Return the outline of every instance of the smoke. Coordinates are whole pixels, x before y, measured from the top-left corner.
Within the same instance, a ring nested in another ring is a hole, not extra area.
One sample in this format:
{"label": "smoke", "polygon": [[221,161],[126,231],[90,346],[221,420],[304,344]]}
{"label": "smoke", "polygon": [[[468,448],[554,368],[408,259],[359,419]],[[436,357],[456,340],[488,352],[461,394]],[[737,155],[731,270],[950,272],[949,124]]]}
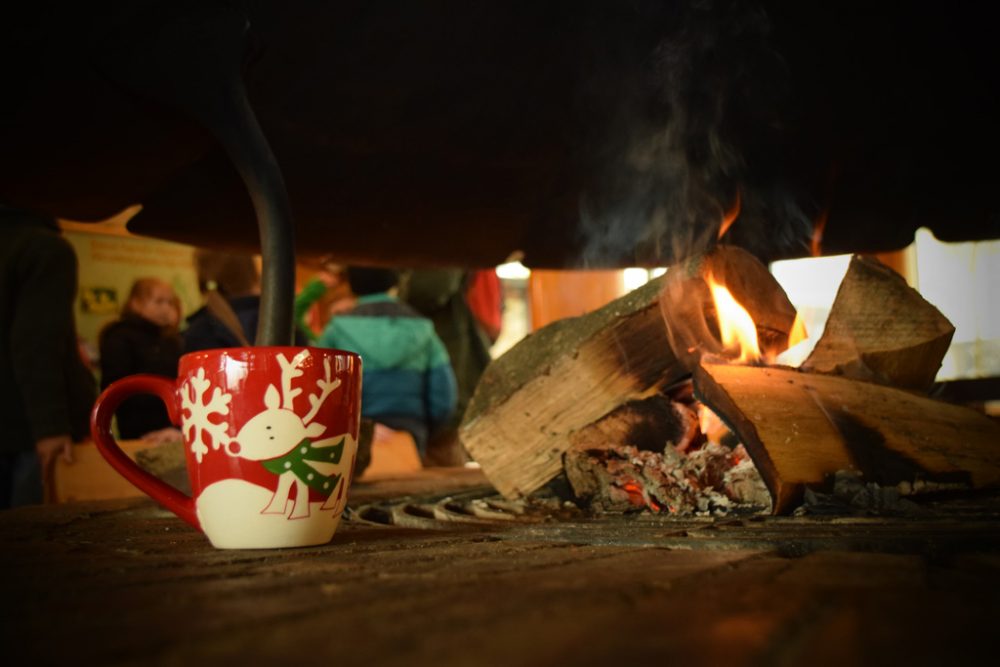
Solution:
{"label": "smoke", "polygon": [[[632,61],[606,49],[609,62],[591,75],[590,86],[609,86],[614,98],[601,101],[617,105],[598,142],[590,147],[592,177],[579,202],[583,249],[581,265],[594,266],[621,263],[654,264],[670,263],[705,250],[717,241],[720,222],[738,199],[741,205],[739,217],[724,239],[763,256],[806,245],[816,211],[807,214],[781,175],[781,150],[788,106],[788,75],[784,63],[770,43],[770,23],[766,14],[752,2],[690,2],[657,15],[657,38],[636,49]],[[623,65],[637,73],[622,77]]]}

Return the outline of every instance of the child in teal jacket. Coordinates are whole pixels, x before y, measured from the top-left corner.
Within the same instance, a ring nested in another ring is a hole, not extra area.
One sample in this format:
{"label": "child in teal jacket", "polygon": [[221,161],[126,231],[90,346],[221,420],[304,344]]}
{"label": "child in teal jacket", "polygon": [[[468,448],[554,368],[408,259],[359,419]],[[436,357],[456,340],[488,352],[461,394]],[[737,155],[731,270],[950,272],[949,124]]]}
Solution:
{"label": "child in teal jacket", "polygon": [[448,355],[431,322],[391,294],[398,281],[398,273],[389,269],[347,267],[348,280],[357,300],[353,310],[332,318],[317,341],[317,346],[348,350],[360,354],[363,364],[362,415],[395,430],[405,430],[413,436],[422,455],[430,433],[448,420],[455,408],[457,395],[456,382]]}

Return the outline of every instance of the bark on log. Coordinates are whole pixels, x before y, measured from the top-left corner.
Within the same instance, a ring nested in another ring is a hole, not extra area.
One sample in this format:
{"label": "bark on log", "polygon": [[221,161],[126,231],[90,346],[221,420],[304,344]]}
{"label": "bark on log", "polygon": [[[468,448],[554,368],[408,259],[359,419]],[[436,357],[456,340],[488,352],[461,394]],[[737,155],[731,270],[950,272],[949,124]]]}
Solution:
{"label": "bark on log", "polygon": [[590,314],[553,323],[528,337],[486,368],[459,428],[463,444],[497,490],[510,499],[534,492],[562,471],[562,454],[569,448],[571,435],[629,401],[650,396],[687,374],[672,355],[658,304],[658,295],[662,287],[662,277]]}
{"label": "bark on log", "polygon": [[801,366],[804,370],[841,375],[924,392],[931,386],[952,338],[954,327],[938,310],[907,284],[901,276],[874,259],[854,256],[833,304],[824,332],[810,356]]}
{"label": "bark on log", "polygon": [[775,354],[787,348],[788,337],[797,314],[784,291],[763,264],[748,252],[737,247],[720,245],[707,254],[690,260],[667,271],[660,303],[673,353],[692,371],[704,354],[727,356],[720,340],[715,306],[706,279],[709,274],[720,284],[726,287],[732,295],[749,313],[757,326],[761,351]]}
{"label": "bark on log", "polygon": [[789,511],[798,503],[805,486],[822,485],[827,476],[841,469],[859,470],[867,481],[890,485],[918,480],[968,483],[973,489],[1000,484],[1000,425],[974,410],[925,398],[902,390],[834,376],[800,372],[792,369],[705,363],[694,374],[695,393],[734,430],[758,467],[772,495],[775,514]]}

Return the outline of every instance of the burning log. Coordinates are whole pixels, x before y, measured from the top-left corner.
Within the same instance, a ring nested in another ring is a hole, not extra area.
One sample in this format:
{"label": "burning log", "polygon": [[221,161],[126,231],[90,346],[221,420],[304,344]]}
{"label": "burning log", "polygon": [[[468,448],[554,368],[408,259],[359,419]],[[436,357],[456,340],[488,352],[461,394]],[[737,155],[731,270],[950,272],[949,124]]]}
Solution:
{"label": "burning log", "polygon": [[668,330],[670,345],[677,358],[691,371],[696,367],[704,354],[725,356],[731,347],[723,342],[718,321],[716,304],[713,297],[712,284],[726,288],[731,296],[746,310],[756,326],[757,337],[752,343],[766,353],[776,354],[788,347],[789,336],[796,318],[796,312],[784,291],[764,265],[751,254],[737,247],[721,245],[705,255],[693,259],[667,272],[660,300],[661,311]]}
{"label": "burning log", "polygon": [[931,386],[952,338],[954,327],[935,307],[927,302],[896,273],[876,260],[855,255],[836,297],[823,334],[811,354],[801,367],[805,370],[841,375],[924,392]]}
{"label": "burning log", "polygon": [[806,486],[821,485],[838,470],[860,470],[865,480],[885,486],[919,482],[962,482],[974,489],[1000,484],[1000,424],[971,409],[926,398],[898,389],[845,378],[774,367],[758,367],[705,362],[694,373],[695,393],[730,425],[756,464],[772,496],[774,513],[788,512],[799,501]]}
{"label": "burning log", "polygon": [[[1000,483],[1000,425],[973,410],[936,401],[876,382],[918,389],[932,381],[954,328],[896,275],[875,261],[855,258],[833,309],[827,329],[809,360],[810,372],[763,366],[788,347],[797,316],[793,306],[766,268],[747,251],[721,245],[708,254],[671,269],[661,284],[653,283],[591,315],[555,323],[520,344],[487,370],[464,420],[462,436],[469,451],[498,490],[509,497],[529,494],[564,470],[580,501],[599,511],[713,512],[751,506],[785,514],[796,506],[807,487],[819,491],[839,471],[859,472],[866,484],[900,488],[931,484],[979,488]],[[696,427],[690,398],[660,393],[688,372],[694,373],[694,394],[735,432],[709,438],[711,418]],[[742,331],[731,332],[733,319],[742,318]]]}
{"label": "burning log", "polygon": [[[690,263],[683,274],[669,273],[660,303],[674,352],[694,373],[696,394],[731,426],[762,474],[773,499],[775,513],[788,512],[801,497],[804,487],[820,485],[838,470],[859,470],[867,481],[885,486],[920,481],[964,482],[975,488],[1000,482],[1000,450],[995,447],[1000,429],[994,422],[971,410],[938,402],[871,382],[923,389],[931,383],[952,335],[953,327],[897,275],[874,260],[855,258],[840,290],[824,334],[807,363],[811,374],[788,369],[726,364],[727,360],[761,364],[786,347],[795,312],[765,267],[744,252],[720,247],[697,263]],[[725,335],[728,319],[744,318],[742,339],[730,344]],[[712,287],[714,282],[729,291]]]}
{"label": "burning log", "polygon": [[671,353],[657,299],[663,283],[659,278],[590,314],[555,322],[528,337],[487,368],[466,411],[460,431],[464,446],[499,492],[510,498],[526,495],[540,488],[563,470],[563,453],[571,447],[571,435],[631,401],[654,395],[687,373]]}

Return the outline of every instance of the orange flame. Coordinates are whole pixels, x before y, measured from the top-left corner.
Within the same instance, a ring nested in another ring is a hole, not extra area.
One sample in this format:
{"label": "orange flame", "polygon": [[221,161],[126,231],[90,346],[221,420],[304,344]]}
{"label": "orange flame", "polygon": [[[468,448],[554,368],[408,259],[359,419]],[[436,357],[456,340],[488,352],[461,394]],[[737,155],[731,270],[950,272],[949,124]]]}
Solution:
{"label": "orange flame", "polygon": [[813,235],[811,241],[811,255],[818,258],[822,253],[822,243],[824,231],[828,220],[828,209],[821,212],[814,225]]}
{"label": "orange flame", "polygon": [[788,345],[787,349],[779,354],[775,360],[777,363],[793,367],[799,367],[806,359],[812,351],[814,344],[810,339],[803,320],[800,314],[796,312],[796,317],[793,323],[789,336]]}
{"label": "orange flame", "polygon": [[717,239],[720,240],[726,233],[739,216],[741,209],[741,195],[739,190],[737,190],[734,202],[730,209],[725,213],[719,229]]}
{"label": "orange flame", "polygon": [[703,404],[698,404],[697,409],[700,430],[709,443],[720,444],[725,435],[729,433],[729,429],[716,413]]}
{"label": "orange flame", "polygon": [[713,276],[709,273],[704,277],[711,291],[716,309],[722,343],[726,349],[737,348],[739,355],[736,361],[740,363],[757,362],[761,356],[758,340],[757,328],[750,314],[739,304],[726,287],[715,281]]}
{"label": "orange flame", "polygon": [[788,349],[807,339],[808,335],[804,322],[799,313],[797,311],[796,316],[789,334]]}

